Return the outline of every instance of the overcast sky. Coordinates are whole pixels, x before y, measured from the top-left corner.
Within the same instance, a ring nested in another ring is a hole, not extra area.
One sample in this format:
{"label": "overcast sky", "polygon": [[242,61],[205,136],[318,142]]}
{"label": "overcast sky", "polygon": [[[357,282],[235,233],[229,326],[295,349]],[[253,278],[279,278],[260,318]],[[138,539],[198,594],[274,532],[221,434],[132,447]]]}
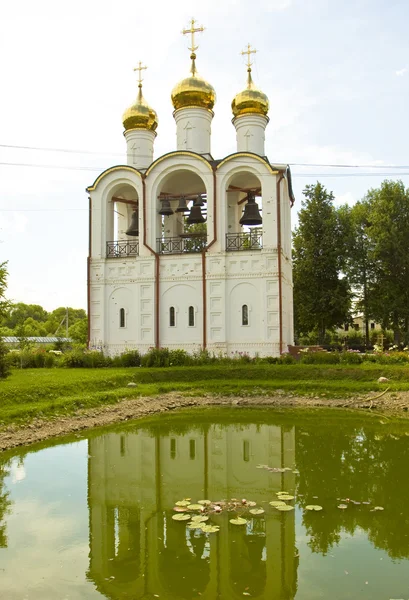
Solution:
{"label": "overcast sky", "polygon": [[[193,16],[207,28],[198,38],[197,65],[199,73],[213,85],[217,94],[212,131],[212,154],[217,159],[235,151],[235,135],[230,106],[233,96],[245,86],[246,68],[240,53],[249,41],[257,50],[253,72],[255,82],[270,98],[270,122],[266,131],[266,150],[271,162],[291,163],[296,197],[292,222],[300,208],[304,186],[320,179],[340,202],[355,203],[370,188],[379,186],[387,173],[409,186],[409,0],[225,0],[187,1],[72,0],[68,4],[49,0],[3,2],[0,26],[1,95],[0,104],[0,162],[46,165],[42,167],[0,165],[0,261],[9,260],[9,299],[43,305],[48,311],[62,305],[86,308],[86,269],[88,222],[86,189],[102,169],[126,162],[121,114],[135,99],[137,87],[134,67],[140,59],[150,68],[144,72],[144,96],[158,113],[159,123],[155,145],[155,157],[175,149],[176,139],[170,94],[174,85],[189,73],[189,40],[180,33]],[[322,166],[302,167],[299,163],[373,165],[383,168],[348,169]],[[13,149],[5,146],[24,146],[85,151],[89,154]]]}

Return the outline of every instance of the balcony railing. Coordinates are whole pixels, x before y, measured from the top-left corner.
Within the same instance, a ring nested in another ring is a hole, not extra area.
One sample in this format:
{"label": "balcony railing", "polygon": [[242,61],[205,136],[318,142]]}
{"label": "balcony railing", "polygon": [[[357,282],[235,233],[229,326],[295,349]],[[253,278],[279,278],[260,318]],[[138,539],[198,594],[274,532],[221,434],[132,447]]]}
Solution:
{"label": "balcony railing", "polygon": [[106,247],[106,258],[116,258],[133,257],[138,256],[139,252],[139,240],[131,241],[111,241],[107,242]]}
{"label": "balcony railing", "polygon": [[257,250],[262,250],[262,232],[256,230],[243,233],[226,233],[226,252],[238,251]]}
{"label": "balcony railing", "polygon": [[191,253],[200,252],[205,249],[207,241],[207,235],[185,235],[187,236],[157,238],[157,252],[160,254],[168,254]]}

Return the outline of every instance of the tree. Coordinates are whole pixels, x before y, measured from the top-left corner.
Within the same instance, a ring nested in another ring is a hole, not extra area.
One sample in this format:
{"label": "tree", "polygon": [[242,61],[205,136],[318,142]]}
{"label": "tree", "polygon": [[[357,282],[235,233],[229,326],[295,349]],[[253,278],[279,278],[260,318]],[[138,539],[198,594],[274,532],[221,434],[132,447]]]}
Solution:
{"label": "tree", "polygon": [[73,340],[78,343],[83,344],[87,344],[88,332],[88,321],[86,317],[85,319],[79,320],[68,328],[68,336]]}
{"label": "tree", "polygon": [[[8,274],[7,269],[7,262],[2,262],[4,263],[0,263],[0,318],[3,317],[9,308],[9,302],[5,299],[5,294],[7,287],[7,278]],[[8,365],[6,361],[6,355],[8,351],[2,339],[0,337],[0,378],[6,378],[9,373],[9,369]]]}
{"label": "tree", "polygon": [[374,280],[374,271],[371,256],[373,249],[373,241],[369,234],[370,218],[370,204],[366,199],[357,203],[351,208],[346,206],[341,208],[345,218],[345,229],[347,232],[347,244],[345,269],[350,283],[353,289],[353,293],[356,301],[355,306],[357,310],[362,311],[365,324],[365,336],[366,344],[369,344],[369,320],[372,316],[371,302],[372,300],[372,283]]}
{"label": "tree", "polygon": [[345,262],[346,239],[343,220],[333,205],[334,196],[325,189],[320,182],[307,186],[303,193],[306,198],[299,213],[299,224],[295,231],[293,239],[293,265],[295,328],[297,335],[317,329],[319,343],[323,343],[326,330],[341,325],[348,320],[351,302],[351,297],[348,280],[341,275]]}
{"label": "tree", "polygon": [[371,284],[371,311],[374,318],[381,323],[384,328],[392,328],[394,332],[394,340],[396,344],[400,343],[402,334],[404,331],[408,342],[409,330],[409,250],[408,246],[409,234],[409,189],[406,189],[401,181],[394,182],[386,179],[379,189],[370,189],[365,199],[369,206],[369,213],[368,234],[371,244],[369,251],[369,258],[373,272]]}

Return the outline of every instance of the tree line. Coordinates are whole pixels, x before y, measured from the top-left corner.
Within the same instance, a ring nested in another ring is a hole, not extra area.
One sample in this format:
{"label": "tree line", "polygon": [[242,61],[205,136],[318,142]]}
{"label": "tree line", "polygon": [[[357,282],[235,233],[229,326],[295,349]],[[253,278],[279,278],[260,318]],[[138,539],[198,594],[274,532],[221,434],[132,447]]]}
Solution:
{"label": "tree line", "polygon": [[409,340],[409,192],[400,181],[385,180],[379,188],[369,190],[363,199],[352,205],[335,206],[335,197],[320,182],[306,186],[298,223],[293,236],[293,270],[295,331],[296,341],[308,334],[315,333],[318,343],[324,343],[326,332],[352,322],[354,314],[361,313],[364,319],[367,343],[369,339],[369,320],[377,321],[384,329],[392,330],[395,345],[407,344]]}
{"label": "tree line", "polygon": [[[3,309],[0,308],[0,337],[14,336],[19,338],[36,337],[47,337],[52,336],[65,337],[67,333],[66,320],[68,316],[68,336],[75,342],[83,344],[87,343],[87,316],[85,310],[71,308],[61,307],[49,312],[39,305],[34,304],[16,303],[15,304],[4,301]],[[0,268],[7,269],[4,263]]]}

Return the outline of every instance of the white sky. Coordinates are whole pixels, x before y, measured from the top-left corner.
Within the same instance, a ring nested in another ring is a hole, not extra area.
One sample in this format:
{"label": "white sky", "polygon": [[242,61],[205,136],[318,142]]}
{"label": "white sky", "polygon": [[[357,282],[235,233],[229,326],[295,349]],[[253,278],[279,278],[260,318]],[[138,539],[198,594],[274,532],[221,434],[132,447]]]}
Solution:
{"label": "white sky", "polygon": [[[266,133],[266,151],[271,161],[291,163],[296,197],[293,218],[301,205],[303,187],[320,179],[340,202],[354,203],[370,188],[379,186],[385,176],[356,176],[361,173],[399,173],[409,187],[409,169],[344,169],[315,167],[305,168],[293,163],[384,165],[409,165],[409,70],[409,0],[229,0],[132,2],[128,0],[73,0],[68,4],[49,0],[18,0],[2,4],[0,27],[0,144],[81,150],[105,153],[101,155],[30,151],[0,147],[0,163],[24,163],[88,168],[96,171],[0,165],[0,261],[9,260],[9,296],[12,300],[39,304],[50,310],[62,305],[86,308],[86,268],[88,224],[86,187],[92,183],[100,171],[112,165],[126,162],[121,114],[135,99],[137,87],[133,68],[140,60],[150,68],[144,72],[144,96],[158,113],[159,124],[154,157],[175,149],[176,140],[170,93],[176,82],[189,74],[189,40],[180,34],[193,15],[207,30],[198,37],[197,70],[216,88],[217,100],[212,128],[212,154],[217,159],[235,151],[235,134],[230,107],[232,97],[246,85],[246,67],[240,53],[249,41],[258,50],[253,68],[254,82],[270,97],[270,121]],[[328,177],[328,173],[354,174],[350,176]]]}

